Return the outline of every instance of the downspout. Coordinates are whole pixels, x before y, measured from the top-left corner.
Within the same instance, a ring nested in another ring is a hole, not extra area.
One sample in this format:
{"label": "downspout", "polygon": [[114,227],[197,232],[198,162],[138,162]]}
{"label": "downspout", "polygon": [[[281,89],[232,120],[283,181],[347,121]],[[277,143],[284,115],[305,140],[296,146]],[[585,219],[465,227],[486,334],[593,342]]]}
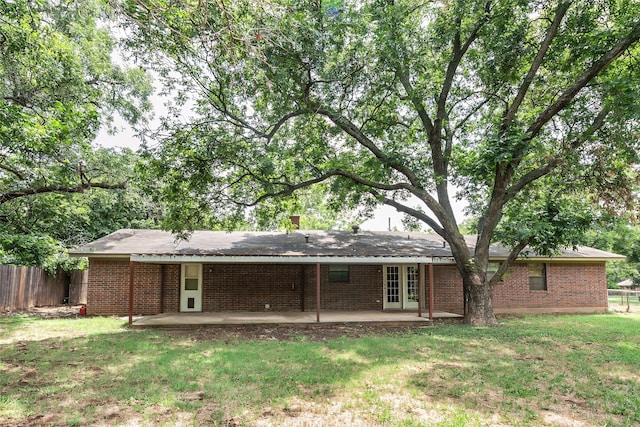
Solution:
{"label": "downspout", "polygon": [[433,317],[434,295],[434,278],[433,263],[429,264],[429,320],[433,322]]}

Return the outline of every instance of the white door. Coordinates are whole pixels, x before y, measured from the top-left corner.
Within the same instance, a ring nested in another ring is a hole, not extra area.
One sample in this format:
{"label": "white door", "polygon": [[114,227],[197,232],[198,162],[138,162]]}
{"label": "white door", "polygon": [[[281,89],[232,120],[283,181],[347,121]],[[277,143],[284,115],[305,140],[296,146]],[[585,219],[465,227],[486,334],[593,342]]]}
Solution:
{"label": "white door", "polygon": [[404,308],[418,308],[419,288],[419,279],[418,266],[414,265],[403,266],[404,279],[403,282],[403,300]]}
{"label": "white door", "polygon": [[384,269],[384,309],[418,309],[419,287],[419,274],[417,265],[387,265]]}
{"label": "white door", "polygon": [[180,312],[198,312],[202,311],[202,264],[182,264],[181,273]]}
{"label": "white door", "polygon": [[384,292],[384,303],[383,308],[388,309],[401,309],[402,307],[401,291],[402,285],[402,271],[399,265],[389,265],[384,268],[385,275],[384,280],[385,287]]}

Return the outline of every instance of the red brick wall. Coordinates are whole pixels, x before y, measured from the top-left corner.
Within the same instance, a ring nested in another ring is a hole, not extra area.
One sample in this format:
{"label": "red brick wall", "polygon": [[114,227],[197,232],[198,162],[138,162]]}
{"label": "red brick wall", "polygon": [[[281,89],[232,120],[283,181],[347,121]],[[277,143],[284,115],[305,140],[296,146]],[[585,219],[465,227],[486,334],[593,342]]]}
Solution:
{"label": "red brick wall", "polygon": [[579,264],[569,263],[546,263],[547,290],[530,290],[527,263],[517,263],[512,266],[505,277],[504,283],[496,286],[493,299],[494,309],[498,312],[506,312],[516,309],[534,309],[534,311],[570,311],[575,308],[605,310],[607,306],[606,269],[604,262]]}
{"label": "red brick wall", "polygon": [[[122,260],[89,259],[89,270],[87,300],[87,313],[103,315],[127,315],[129,310],[129,260]],[[162,274],[161,276],[161,265],[155,264],[144,264],[136,263],[134,278],[134,297],[133,314],[156,314],[160,312]]]}
{"label": "red brick wall", "polygon": [[[463,292],[462,279],[455,265],[434,265],[433,269],[434,271],[434,311],[443,311],[464,314]],[[428,266],[426,266],[427,277],[425,291],[427,294],[426,301],[428,302],[429,291],[428,284]]]}
{"label": "red brick wall", "polygon": [[[321,310],[383,310],[383,274],[381,265],[349,265],[349,283],[328,282],[328,266],[321,264],[321,295],[320,306]],[[307,267],[307,284],[305,288],[305,311],[316,310],[316,268],[313,264]]]}
{"label": "red brick wall", "polygon": [[[237,265],[205,264],[203,268],[203,311],[265,311],[265,304],[269,304],[269,311],[314,311],[316,303],[316,265]],[[493,303],[497,312],[510,310],[569,311],[574,308],[582,308],[604,310],[607,306],[607,295],[605,275],[605,263],[580,264],[558,263],[547,263],[547,291],[530,291],[527,264],[517,263],[509,270],[504,283],[495,287]],[[349,283],[328,283],[328,265],[321,267],[321,310],[382,310],[383,292],[382,265],[351,265]],[[89,314],[112,315],[126,315],[128,311],[129,277],[129,262],[125,260],[90,259],[87,309]],[[134,314],[153,314],[179,311],[180,265],[136,264],[134,288]],[[434,311],[463,312],[462,283],[455,266],[434,265]],[[425,299],[428,310],[428,284]]]}
{"label": "red brick wall", "polygon": [[165,265],[162,265],[162,312],[169,313],[180,311],[180,275],[181,268],[179,264],[169,264]]}
{"label": "red brick wall", "polygon": [[[316,310],[316,265],[286,265],[282,264],[264,265],[240,265],[206,264],[203,268],[203,311],[287,311]],[[350,266],[350,283],[328,283],[328,266],[321,266],[321,310],[378,310],[382,308],[382,274],[379,266]],[[270,305],[267,310],[265,304]]]}

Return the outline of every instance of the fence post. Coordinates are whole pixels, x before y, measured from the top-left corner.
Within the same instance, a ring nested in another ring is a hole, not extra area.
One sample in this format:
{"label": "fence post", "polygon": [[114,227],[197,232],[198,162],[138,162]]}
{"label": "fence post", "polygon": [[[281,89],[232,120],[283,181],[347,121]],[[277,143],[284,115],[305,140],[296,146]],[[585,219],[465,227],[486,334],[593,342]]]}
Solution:
{"label": "fence post", "polygon": [[19,287],[18,300],[18,309],[23,309],[24,307],[24,288],[25,270],[25,266],[21,266],[20,271]]}

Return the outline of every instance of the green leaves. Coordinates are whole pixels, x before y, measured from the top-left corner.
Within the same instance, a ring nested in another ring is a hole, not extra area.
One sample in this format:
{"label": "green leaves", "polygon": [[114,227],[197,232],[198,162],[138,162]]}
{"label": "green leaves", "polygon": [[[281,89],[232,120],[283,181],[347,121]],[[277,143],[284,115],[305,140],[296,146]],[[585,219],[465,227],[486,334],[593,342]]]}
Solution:
{"label": "green leaves", "polygon": [[125,187],[132,178],[131,154],[93,149],[93,141],[101,127],[109,127],[114,116],[120,116],[131,124],[141,123],[149,109],[148,97],[152,89],[147,75],[140,69],[121,66],[114,58],[115,44],[107,20],[105,3],[98,0],[67,1],[61,2],[19,0],[0,3],[0,233],[3,237],[3,262],[41,266],[50,269],[70,267],[63,246],[83,243],[112,231],[114,227],[136,225],[135,219],[122,220],[125,215],[134,216],[141,204],[107,201],[111,197],[95,192],[80,198],[74,194],[98,187],[106,190]]}
{"label": "green leaves", "polygon": [[[171,229],[244,222],[261,209],[256,204],[267,203],[259,224],[277,224],[276,218],[296,204],[295,194],[319,183],[328,185],[337,205],[367,209],[384,202],[409,213],[410,195],[425,206],[423,220],[453,245],[459,266],[477,258],[476,269],[485,268],[490,242],[498,239],[511,245],[515,256],[524,241],[545,253],[578,243],[593,216],[588,212],[591,203],[619,213],[632,208],[637,199],[638,130],[640,65],[639,3],[631,1],[577,0],[570,2],[535,2],[523,0],[423,2],[411,1],[324,2],[275,0],[266,3],[241,1],[223,4],[125,1],[117,3],[129,38],[126,44],[156,72],[173,109],[163,123],[159,141],[147,154],[158,196],[169,206]],[[472,212],[478,217],[475,253],[464,244],[451,204],[450,187],[452,183],[469,199]]]}
{"label": "green leaves", "polygon": [[80,268],[85,267],[86,261],[80,259],[68,257],[66,249],[61,244],[51,237],[43,234],[33,234],[25,235],[7,234],[0,232],[0,264],[5,265],[13,265],[34,266],[43,268],[50,274],[55,275],[59,269],[70,271]]}
{"label": "green leaves", "polygon": [[88,166],[91,162],[92,151],[91,144],[101,126],[109,123],[114,113],[119,113],[131,123],[137,122],[148,108],[147,98],[151,89],[148,80],[140,70],[126,69],[114,64],[111,56],[114,45],[108,30],[98,24],[105,5],[93,0],[60,4],[20,0],[0,4],[0,32],[5,40],[0,46],[0,178],[1,203],[48,188],[61,187],[70,188],[88,184],[107,177],[103,172],[94,175]]}

